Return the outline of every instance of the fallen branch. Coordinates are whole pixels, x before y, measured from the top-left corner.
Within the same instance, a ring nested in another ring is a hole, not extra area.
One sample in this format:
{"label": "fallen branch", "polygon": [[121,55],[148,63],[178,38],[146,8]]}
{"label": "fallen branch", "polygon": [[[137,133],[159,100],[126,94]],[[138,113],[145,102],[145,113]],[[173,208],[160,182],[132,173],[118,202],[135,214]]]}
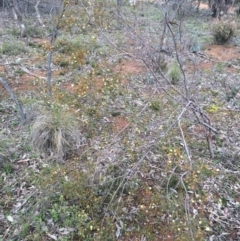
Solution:
{"label": "fallen branch", "polygon": [[46,78],[44,77],[39,76],[29,71],[26,67],[22,66],[20,66],[21,70],[28,74],[33,76],[39,79],[46,81]]}

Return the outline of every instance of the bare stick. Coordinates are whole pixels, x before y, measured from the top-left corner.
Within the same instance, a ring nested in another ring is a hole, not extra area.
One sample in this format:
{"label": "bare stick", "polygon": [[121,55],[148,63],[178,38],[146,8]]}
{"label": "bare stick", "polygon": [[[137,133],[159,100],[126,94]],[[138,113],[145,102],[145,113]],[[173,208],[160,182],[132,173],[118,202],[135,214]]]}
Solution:
{"label": "bare stick", "polygon": [[212,139],[212,132],[216,133],[217,135],[217,131],[213,128],[211,126],[211,121],[209,117],[204,113],[203,112],[200,107],[196,106],[195,102],[193,100],[192,105],[192,110],[197,119],[198,119],[199,123],[203,125],[206,131],[206,137],[208,145],[208,147],[210,154],[210,158],[214,158],[213,144]]}
{"label": "bare stick", "polygon": [[22,70],[28,74],[33,76],[37,78],[38,79],[42,80],[46,80],[46,78],[39,76],[29,71],[26,67],[22,66],[20,66],[21,70]]}
{"label": "bare stick", "polygon": [[[190,216],[189,212],[190,214],[189,205],[189,197],[187,189],[184,183],[183,178],[188,172],[186,172],[182,174],[180,178],[181,182],[182,185],[185,191],[185,207],[186,221],[187,219],[188,223],[191,223],[191,221],[189,217]],[[194,241],[195,240],[193,234],[193,232],[190,224],[190,233],[192,241]]]}
{"label": "bare stick", "polygon": [[186,100],[189,101],[189,93],[188,88],[187,81],[186,77],[185,72],[183,69],[182,63],[181,63],[177,48],[177,44],[174,33],[173,32],[168,21],[168,18],[167,20],[165,16],[165,20],[168,28],[169,29],[172,36],[173,42],[174,42],[174,46],[176,53],[176,58],[178,62],[181,72],[182,72],[184,85],[185,90]]}
{"label": "bare stick", "polygon": [[44,27],[45,26],[42,19],[40,12],[38,7],[41,1],[42,0],[38,0],[35,6],[35,8],[38,20],[40,25]]}
{"label": "bare stick", "polygon": [[15,12],[15,13],[17,17],[18,22],[21,30],[21,37],[25,37],[26,35],[26,28],[23,22],[23,18],[18,6],[18,4],[16,0],[13,0],[13,5]]}
{"label": "bare stick", "polygon": [[[51,66],[52,62],[52,58],[53,52],[52,47],[47,55],[47,62],[46,60],[47,71],[46,75],[48,90],[48,94],[51,98],[52,94],[52,89],[51,85],[52,71]],[[64,1],[62,2],[61,11],[59,15],[58,14],[57,22],[54,24],[53,22],[53,29],[51,39],[51,45],[54,45],[55,42],[58,34],[59,24],[60,26],[60,21],[62,18],[64,14],[66,7],[66,2]]]}
{"label": "bare stick", "polygon": [[24,123],[26,121],[26,117],[23,111],[23,109],[21,105],[13,92],[7,82],[0,77],[0,81],[1,83],[8,92],[10,96],[15,103],[20,117],[22,123]]}
{"label": "bare stick", "polygon": [[190,154],[187,143],[186,142],[183,131],[181,127],[181,121],[182,115],[186,112],[188,107],[191,103],[190,101],[184,109],[183,109],[178,118],[178,124],[181,134],[184,145],[185,150],[187,154],[187,156],[189,160],[190,164],[192,164],[192,162]]}
{"label": "bare stick", "polygon": [[168,179],[166,188],[167,196],[168,198],[169,196],[169,190],[168,192],[169,188],[169,184],[172,177],[177,167],[176,165],[171,172],[170,177]]}
{"label": "bare stick", "polygon": [[47,60],[46,64],[47,68],[47,76],[46,74],[47,83],[48,95],[51,96],[52,96],[51,80],[52,72],[51,68],[52,58],[52,51],[50,51],[47,56]]}

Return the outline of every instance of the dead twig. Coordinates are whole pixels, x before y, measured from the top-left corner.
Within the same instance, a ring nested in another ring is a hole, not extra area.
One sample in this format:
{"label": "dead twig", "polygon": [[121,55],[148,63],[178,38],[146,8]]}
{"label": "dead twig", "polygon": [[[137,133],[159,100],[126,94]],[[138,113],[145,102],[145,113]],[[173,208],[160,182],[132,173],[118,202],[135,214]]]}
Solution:
{"label": "dead twig", "polygon": [[37,78],[38,79],[46,81],[46,78],[39,76],[29,71],[26,67],[22,66],[20,66],[21,70],[28,74],[33,76]]}
{"label": "dead twig", "polygon": [[[184,173],[180,176],[180,180],[183,187],[185,191],[185,209],[186,219],[190,225],[191,222],[190,217],[189,197],[189,195],[186,187],[184,183],[183,178],[188,172],[188,171]],[[195,240],[192,229],[191,225],[188,226],[191,228],[189,228],[192,241],[194,241]]]}
{"label": "dead twig", "polygon": [[187,156],[190,164],[191,166],[192,162],[189,150],[187,143],[185,139],[184,133],[181,126],[181,119],[183,115],[187,110],[188,108],[191,104],[191,103],[190,101],[182,111],[178,117],[177,120],[178,118],[178,124],[181,134],[184,145],[185,150],[187,154]]}

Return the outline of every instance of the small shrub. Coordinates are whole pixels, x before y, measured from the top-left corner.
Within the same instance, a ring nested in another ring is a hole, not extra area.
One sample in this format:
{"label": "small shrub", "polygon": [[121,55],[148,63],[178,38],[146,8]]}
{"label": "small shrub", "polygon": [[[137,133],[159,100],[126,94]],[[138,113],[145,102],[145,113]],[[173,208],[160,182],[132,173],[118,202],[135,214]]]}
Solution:
{"label": "small shrub", "polygon": [[22,42],[18,41],[13,41],[11,42],[4,42],[2,45],[2,46],[1,50],[2,54],[11,55],[17,55],[22,53],[26,53],[27,52],[27,48],[26,47]]}
{"label": "small shrub", "polygon": [[165,71],[167,68],[167,63],[164,61],[163,61],[159,63],[159,66],[161,71]]}
{"label": "small shrub", "polygon": [[10,35],[17,37],[21,34],[19,28],[13,28],[7,31]]}
{"label": "small shrub", "polygon": [[173,63],[169,65],[169,69],[168,70],[167,75],[170,79],[172,84],[175,85],[173,84],[178,84],[176,83],[180,80],[181,76],[181,71],[178,63],[177,62],[173,62]]}
{"label": "small shrub", "polygon": [[77,123],[73,116],[58,106],[54,106],[43,114],[38,116],[32,126],[31,135],[31,142],[34,148],[39,151],[43,152],[48,155],[53,154],[59,161],[63,161],[64,156],[71,150],[79,145],[81,141],[81,135],[78,129]]}
{"label": "small shrub", "polygon": [[162,109],[161,104],[159,101],[151,101],[150,106],[149,104],[150,109],[152,109],[154,111],[160,111]]}
{"label": "small shrub", "polygon": [[75,67],[80,66],[84,63],[86,53],[83,49],[85,48],[85,44],[81,40],[80,38],[76,38],[70,39],[65,37],[61,37],[56,40],[55,49],[58,53],[55,58],[54,61],[55,63],[60,65],[62,67],[66,67],[70,66]]}
{"label": "small shrub", "polygon": [[233,25],[229,23],[223,23],[222,22],[215,24],[215,26],[213,28],[213,33],[214,39],[217,44],[223,44],[225,43],[233,37],[235,32],[235,29]]}
{"label": "small shrub", "polygon": [[11,162],[6,162],[6,160],[3,164],[3,167],[1,168],[0,166],[0,170],[1,169],[3,170],[1,171],[8,175],[9,174],[13,172],[14,170],[13,166]]}
{"label": "small shrub", "polygon": [[34,26],[27,26],[27,33],[29,37],[33,37],[34,38],[43,36],[44,33],[42,28],[41,28]]}

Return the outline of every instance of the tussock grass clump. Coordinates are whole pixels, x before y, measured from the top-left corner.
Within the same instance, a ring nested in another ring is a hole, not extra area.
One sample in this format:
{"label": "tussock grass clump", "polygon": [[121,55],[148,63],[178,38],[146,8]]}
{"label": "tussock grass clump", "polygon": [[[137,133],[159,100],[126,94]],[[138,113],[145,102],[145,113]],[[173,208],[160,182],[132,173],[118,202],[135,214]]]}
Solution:
{"label": "tussock grass clump", "polygon": [[67,112],[58,106],[53,106],[50,110],[46,111],[41,115],[36,118],[32,126],[31,131],[31,142],[34,148],[39,151],[43,152],[49,156],[51,155],[60,161],[63,161],[65,155],[70,151],[79,146],[82,138],[80,131],[78,129],[78,124],[73,115]]}
{"label": "tussock grass clump", "polygon": [[215,24],[213,28],[213,33],[214,39],[217,44],[223,44],[230,40],[234,35],[235,31],[235,29],[233,25],[229,23],[224,23],[220,22],[216,24]]}

